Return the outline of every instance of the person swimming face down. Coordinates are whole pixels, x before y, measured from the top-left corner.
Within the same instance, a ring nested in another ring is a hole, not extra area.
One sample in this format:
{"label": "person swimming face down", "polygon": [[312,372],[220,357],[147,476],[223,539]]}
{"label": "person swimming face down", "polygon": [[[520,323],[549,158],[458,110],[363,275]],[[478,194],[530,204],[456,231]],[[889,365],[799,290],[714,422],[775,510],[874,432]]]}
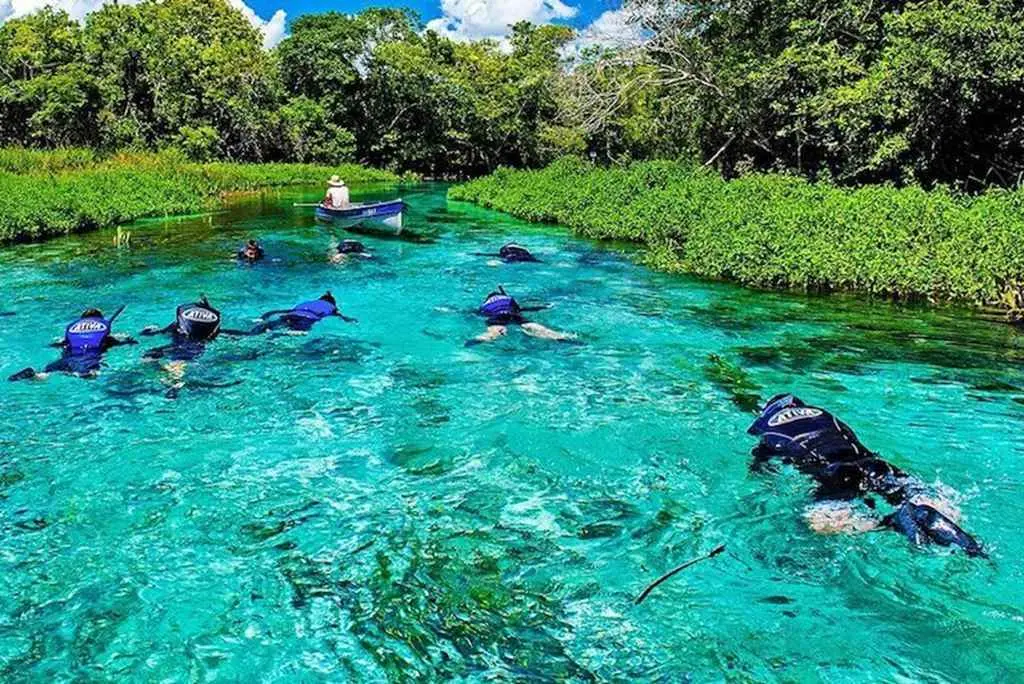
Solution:
{"label": "person swimming face down", "polygon": [[477,256],[497,257],[506,263],[538,262],[539,260],[525,247],[513,242],[511,242],[502,246],[497,254],[485,253],[476,253]]}
{"label": "person swimming face down", "polygon": [[351,258],[358,257],[365,259],[372,259],[373,255],[368,252],[363,244],[357,240],[345,239],[338,243],[334,251],[330,256],[331,263],[341,263],[347,261]]}
{"label": "person swimming face down", "polygon": [[848,426],[823,409],[808,405],[792,394],[780,394],[770,399],[747,431],[760,439],[753,451],[752,469],[761,471],[772,458],[778,458],[810,476],[818,483],[816,497],[826,515],[822,529],[841,530],[843,525],[835,526],[837,508],[834,504],[861,497],[872,510],[875,505],[872,494],[879,495],[896,508],[895,512],[864,527],[854,516],[844,514],[843,519],[858,529],[891,529],[900,532],[916,543],[960,547],[970,556],[985,555],[980,545],[933,505],[939,501],[930,496],[924,485],[866,448]]}
{"label": "person swimming face down", "polygon": [[336,317],[350,323],[358,323],[357,319],[346,316],[339,311],[336,300],[329,290],[317,299],[303,302],[287,310],[274,310],[266,312],[260,317],[264,320],[252,330],[249,334],[260,334],[264,332],[285,328],[295,332],[307,332],[317,323],[327,318]]}
{"label": "person swimming face down", "polygon": [[84,310],[77,320],[68,325],[61,340],[50,345],[60,348],[62,352],[61,358],[47,365],[41,373],[29,367],[11,375],[8,379],[14,381],[32,378],[44,378],[50,372],[61,372],[88,378],[96,377],[101,367],[104,353],[112,347],[137,343],[132,337],[113,334],[112,329],[113,322],[126,307],[122,306],[107,320],[99,309],[91,308]]}
{"label": "person swimming face down", "polygon": [[220,311],[213,307],[204,294],[198,301],[179,305],[176,310],[175,320],[163,328],[152,326],[143,330],[140,334],[146,336],[165,334],[171,336],[171,343],[151,349],[144,354],[144,358],[151,359],[169,356],[174,360],[185,361],[195,359],[205,351],[206,344],[213,341],[221,334],[236,336],[248,335],[245,331],[225,329],[221,327],[222,319]]}
{"label": "person swimming face down", "polygon": [[466,342],[465,347],[493,341],[507,334],[508,326],[515,325],[528,335],[535,338],[564,342],[575,342],[577,336],[553,330],[537,323],[528,320],[523,316],[524,312],[538,311],[548,308],[547,306],[535,306],[523,307],[499,285],[496,291],[491,292],[479,307],[477,313],[485,318],[487,327],[484,333]]}

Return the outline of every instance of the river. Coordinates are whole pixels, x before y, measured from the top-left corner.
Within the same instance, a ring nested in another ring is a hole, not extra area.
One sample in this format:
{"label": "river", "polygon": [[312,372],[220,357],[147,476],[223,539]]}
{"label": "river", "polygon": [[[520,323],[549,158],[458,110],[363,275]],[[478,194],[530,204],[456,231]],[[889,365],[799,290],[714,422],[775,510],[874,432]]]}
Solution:
{"label": "river", "polygon": [[[27,365],[43,366],[57,354],[45,346],[86,306],[127,307],[114,328],[122,333],[172,321],[175,306],[205,293],[233,328],[248,328],[259,314],[333,291],[343,312],[360,322],[325,321],[306,336],[221,337],[198,359],[174,371],[140,359],[155,338],[109,351],[101,377],[90,381],[65,376],[0,385],[0,679],[7,681],[367,681],[461,678],[466,681],[1011,681],[1024,677],[1023,477],[1024,335],[961,310],[763,292],[657,273],[637,264],[628,247],[578,240],[559,227],[530,225],[474,207],[446,203],[444,185],[405,187],[409,228],[433,238],[420,243],[362,237],[376,258],[337,266],[326,261],[330,245],[343,233],[315,225],[310,210],[291,206],[314,198],[316,189],[296,189],[240,198],[218,213],[136,223],[130,249],[116,249],[111,230],[1,251],[0,310],[0,372],[4,377]],[[797,472],[748,473],[752,404],[785,390],[839,415],[888,460],[947,491],[991,559],[913,546],[895,533],[818,536],[803,521],[813,486]],[[462,346],[484,327],[471,311],[499,283],[525,303],[551,303],[533,319],[580,336],[581,346],[530,339],[516,330],[492,345]],[[631,601],[657,575],[722,543],[727,552],[678,574],[637,607]],[[482,256],[514,237],[532,248],[542,263],[505,265]],[[250,235],[262,239],[269,258],[253,267],[238,265],[230,255]],[[356,188],[355,200],[394,195]]]}

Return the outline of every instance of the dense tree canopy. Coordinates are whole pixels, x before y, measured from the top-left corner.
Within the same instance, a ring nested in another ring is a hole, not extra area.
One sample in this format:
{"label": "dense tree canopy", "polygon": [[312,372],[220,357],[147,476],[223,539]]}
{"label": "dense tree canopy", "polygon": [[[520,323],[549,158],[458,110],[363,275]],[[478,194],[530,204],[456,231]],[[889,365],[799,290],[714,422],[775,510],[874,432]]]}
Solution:
{"label": "dense tree canopy", "polygon": [[632,56],[658,71],[660,94],[687,115],[689,131],[675,132],[676,139],[690,138],[695,152],[731,173],[750,168],[794,170],[807,175],[827,174],[844,182],[880,181],[946,183],[974,186],[1017,183],[1024,163],[1024,6],[1010,0],[924,0],[919,2],[852,0],[824,3],[813,0],[743,0],[735,2],[666,3],[661,0],[634,0],[629,7],[654,37]]}
{"label": "dense tree canopy", "polygon": [[840,0],[824,3],[813,0],[627,0],[623,11],[643,38],[626,46],[604,43],[583,51],[566,49],[574,33],[565,27],[516,24],[505,41],[457,42],[427,30],[410,11],[374,8],[352,16],[335,12],[299,17],[278,49],[265,51],[257,30],[225,0],[144,0],[136,5],[106,5],[81,24],[50,8],[0,25],[0,144],[45,147],[77,145],[108,149],[177,147],[198,159],[333,161],[351,160],[439,175],[473,175],[502,165],[537,166],[565,153],[587,154],[605,162],[662,157],[695,158],[732,176],[750,169],[781,170],[844,182],[947,183],[969,188],[1018,184],[1024,168],[1024,6],[1013,0]]}

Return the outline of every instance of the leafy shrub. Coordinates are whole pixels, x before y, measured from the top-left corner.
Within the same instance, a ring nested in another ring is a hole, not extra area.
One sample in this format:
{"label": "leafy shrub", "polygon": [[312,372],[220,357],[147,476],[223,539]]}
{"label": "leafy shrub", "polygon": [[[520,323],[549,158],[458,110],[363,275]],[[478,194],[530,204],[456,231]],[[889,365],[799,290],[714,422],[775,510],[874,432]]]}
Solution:
{"label": "leafy shrub", "polygon": [[501,210],[528,220],[558,222],[592,238],[630,240],[649,245],[648,260],[659,268],[736,281],[758,287],[796,288],[815,291],[848,290],[907,299],[958,300],[982,304],[1001,304],[1024,283],[1024,191],[992,191],[980,196],[963,196],[942,188],[928,192],[921,189],[875,186],[847,189],[778,174],[753,174],[730,181],[707,169],[674,162],[646,162],[606,170],[569,157],[538,171],[504,170],[451,189],[449,197]]}
{"label": "leafy shrub", "polygon": [[352,164],[329,166],[306,164],[244,164],[222,163],[198,164],[189,162],[182,152],[171,150],[160,153],[124,153],[102,160],[91,152],[79,150],[45,152],[0,148],[0,242],[28,241],[119,224],[143,217],[195,212],[210,207],[221,193],[284,185],[321,182],[337,173],[350,182],[395,182],[397,178],[393,174]]}

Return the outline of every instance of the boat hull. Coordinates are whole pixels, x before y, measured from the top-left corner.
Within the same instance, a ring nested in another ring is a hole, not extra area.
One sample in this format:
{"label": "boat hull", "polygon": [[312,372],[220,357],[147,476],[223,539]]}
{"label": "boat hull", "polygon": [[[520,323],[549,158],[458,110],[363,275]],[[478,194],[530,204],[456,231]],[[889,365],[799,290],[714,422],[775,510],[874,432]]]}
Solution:
{"label": "boat hull", "polygon": [[334,209],[320,205],[316,207],[316,218],[321,221],[331,223],[345,228],[360,227],[384,231],[397,235],[401,233],[403,226],[403,216],[405,205],[403,200],[399,199],[385,202],[371,203],[354,205],[343,209]]}

